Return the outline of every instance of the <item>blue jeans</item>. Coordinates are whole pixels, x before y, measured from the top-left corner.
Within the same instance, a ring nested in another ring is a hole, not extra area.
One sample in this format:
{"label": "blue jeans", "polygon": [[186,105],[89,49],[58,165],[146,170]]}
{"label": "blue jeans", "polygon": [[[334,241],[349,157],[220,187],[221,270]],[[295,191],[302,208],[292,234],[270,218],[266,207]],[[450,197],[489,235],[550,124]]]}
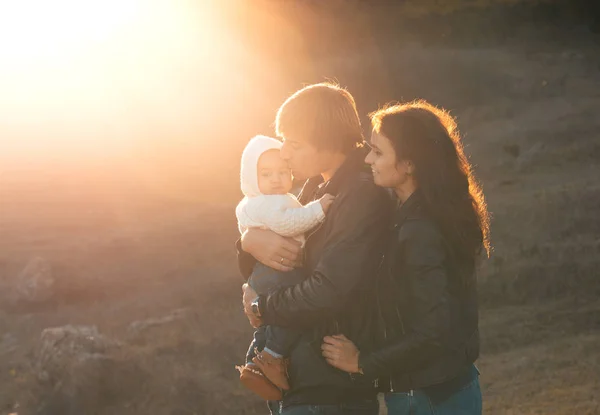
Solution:
{"label": "blue jeans", "polygon": [[[255,356],[254,350],[262,351],[265,347],[283,356],[289,356],[292,348],[298,340],[300,333],[294,330],[277,326],[260,326],[254,334],[254,338],[249,347],[246,357],[246,363],[250,363]],[[305,278],[304,272],[298,269],[287,272],[278,271],[260,263],[256,263],[252,273],[248,280],[248,284],[260,295],[265,295],[275,290],[302,282]]]}
{"label": "blue jeans", "polygon": [[444,391],[440,388],[436,387],[437,390],[422,389],[404,393],[389,393],[385,394],[385,400],[388,411],[388,415],[482,415],[482,398],[479,381],[479,372],[473,364],[471,371],[471,379],[467,384],[456,390]]}
{"label": "blue jeans", "polygon": [[379,405],[377,399],[354,403],[350,403],[334,405],[301,405],[288,407],[281,410],[279,407],[278,402],[269,402],[269,407],[272,415],[379,415]]}
{"label": "blue jeans", "polygon": [[252,273],[248,279],[248,284],[260,295],[264,295],[284,287],[292,286],[298,284],[306,279],[306,275],[304,271],[300,269],[293,269],[292,271],[286,272],[279,271],[269,267],[259,262],[257,262],[254,267]]}

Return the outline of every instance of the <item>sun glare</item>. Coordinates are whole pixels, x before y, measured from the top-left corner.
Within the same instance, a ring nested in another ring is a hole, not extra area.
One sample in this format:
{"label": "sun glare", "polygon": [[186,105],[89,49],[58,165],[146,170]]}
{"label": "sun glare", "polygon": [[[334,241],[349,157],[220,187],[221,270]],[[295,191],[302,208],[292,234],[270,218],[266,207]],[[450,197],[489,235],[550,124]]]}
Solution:
{"label": "sun glare", "polygon": [[134,23],[140,12],[140,0],[110,0],[96,1],[74,0],[20,0],[18,1],[4,1],[0,3],[0,52],[4,67],[19,69],[26,65],[40,64],[52,59],[68,58],[82,48],[88,47],[93,44],[103,42],[123,28]]}
{"label": "sun glare", "polygon": [[181,102],[173,95],[182,92],[181,84],[193,66],[206,59],[222,36],[217,35],[218,23],[210,15],[210,7],[204,3],[193,8],[189,3],[169,0],[0,0],[0,142],[2,149],[24,145],[13,138],[23,134],[35,138],[27,142],[58,142],[67,130],[81,140],[119,141],[119,134],[106,134],[106,127],[110,130],[132,128],[124,124],[154,119],[163,114],[167,117],[174,102]]}

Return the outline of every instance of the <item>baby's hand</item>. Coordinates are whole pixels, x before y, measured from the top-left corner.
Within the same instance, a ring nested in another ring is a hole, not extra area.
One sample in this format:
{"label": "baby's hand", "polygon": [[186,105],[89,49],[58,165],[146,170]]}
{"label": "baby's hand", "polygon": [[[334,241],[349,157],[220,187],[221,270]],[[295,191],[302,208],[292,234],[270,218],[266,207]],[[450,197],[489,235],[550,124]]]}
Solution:
{"label": "baby's hand", "polygon": [[328,210],[331,205],[335,199],[336,198],[332,195],[330,194],[326,194],[320,198],[319,201],[323,210],[324,213],[327,213]]}

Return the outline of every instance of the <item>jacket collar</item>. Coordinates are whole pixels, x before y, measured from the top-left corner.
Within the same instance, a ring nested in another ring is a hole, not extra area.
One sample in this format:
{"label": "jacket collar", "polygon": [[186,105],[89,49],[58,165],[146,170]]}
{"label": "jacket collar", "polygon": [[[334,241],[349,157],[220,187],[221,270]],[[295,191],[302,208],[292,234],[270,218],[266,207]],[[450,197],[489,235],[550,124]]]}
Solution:
{"label": "jacket collar", "polygon": [[404,221],[418,212],[422,210],[422,203],[423,197],[419,189],[418,189],[413,192],[405,202],[398,206],[396,211],[394,220],[395,224],[399,224],[404,222]]}
{"label": "jacket collar", "polygon": [[368,152],[367,148],[357,148],[350,153],[342,164],[334,174],[329,181],[324,182],[322,176],[316,176],[307,180],[302,190],[300,197],[300,202],[305,203],[314,198],[320,197],[327,193],[336,196],[346,182],[354,173],[362,171],[368,171],[367,166],[364,160]]}

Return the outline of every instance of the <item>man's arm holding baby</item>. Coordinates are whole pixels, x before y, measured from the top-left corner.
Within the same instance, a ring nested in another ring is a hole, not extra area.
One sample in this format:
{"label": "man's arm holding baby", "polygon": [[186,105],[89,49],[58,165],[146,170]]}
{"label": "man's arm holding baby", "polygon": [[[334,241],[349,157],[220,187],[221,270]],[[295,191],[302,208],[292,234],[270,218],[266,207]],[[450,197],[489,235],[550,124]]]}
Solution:
{"label": "man's arm holding baby", "polygon": [[298,203],[298,207],[290,207],[283,209],[269,209],[264,206],[256,205],[247,205],[242,208],[249,211],[244,212],[244,216],[254,216],[257,221],[265,224],[269,230],[252,227],[242,233],[242,237],[236,242],[238,265],[241,274],[246,279],[251,275],[253,268],[257,261],[277,270],[285,272],[290,271],[299,264],[301,249],[300,243],[290,237],[304,233],[311,229],[321,221],[334,200],[333,196],[326,194],[320,199],[303,206]]}
{"label": "man's arm holding baby", "polygon": [[[389,216],[389,199],[386,194],[372,184],[364,183],[360,189],[347,196],[340,204],[332,231],[328,237],[321,260],[310,276],[300,284],[278,290],[266,296],[258,297],[249,286],[244,286],[244,307],[251,323],[275,324],[288,327],[309,327],[325,315],[337,312],[346,302],[351,291],[359,284],[362,279],[372,277],[379,258],[379,247],[386,229]],[[257,301],[261,315],[259,319],[254,316],[251,305],[252,301]],[[251,252],[254,248],[247,247]]]}
{"label": "man's arm holding baby", "polygon": [[238,266],[242,275],[247,279],[251,274],[254,266],[258,261],[274,269],[285,272],[291,271],[295,266],[299,265],[302,250],[301,243],[292,238],[281,236],[270,230],[255,228],[250,228],[242,234],[241,238],[236,242],[236,246],[238,261]]}

